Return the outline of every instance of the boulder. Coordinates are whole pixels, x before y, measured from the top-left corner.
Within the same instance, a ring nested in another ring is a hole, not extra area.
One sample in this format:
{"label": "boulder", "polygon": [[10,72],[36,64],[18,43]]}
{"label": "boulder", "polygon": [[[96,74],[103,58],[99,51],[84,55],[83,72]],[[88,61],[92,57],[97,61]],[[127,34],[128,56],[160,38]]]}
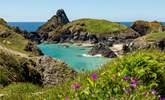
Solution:
{"label": "boulder", "polygon": [[107,45],[100,43],[99,43],[93,47],[91,51],[87,52],[89,53],[87,54],[94,55],[100,54],[105,57],[113,58],[117,56]]}
{"label": "boulder", "polygon": [[133,29],[141,35],[143,35],[154,32],[161,32],[162,30],[162,26],[160,22],[155,21],[151,22],[143,21],[136,21],[136,23],[135,21],[131,27]]}

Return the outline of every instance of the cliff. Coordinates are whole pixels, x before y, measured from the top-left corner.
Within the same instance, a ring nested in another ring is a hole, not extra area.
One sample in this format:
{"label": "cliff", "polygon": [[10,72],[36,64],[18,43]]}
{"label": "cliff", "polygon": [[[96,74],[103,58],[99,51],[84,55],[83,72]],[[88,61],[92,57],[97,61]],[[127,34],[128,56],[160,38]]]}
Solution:
{"label": "cliff", "polygon": [[144,35],[149,33],[160,32],[162,31],[162,24],[159,22],[155,21],[151,22],[139,20],[140,21],[135,21],[131,27],[133,29],[139,33],[140,35]]}
{"label": "cliff", "polygon": [[157,33],[151,33],[144,36],[140,37],[136,39],[132,42],[129,44],[129,49],[130,51],[134,51],[138,49],[144,49],[153,48],[151,49],[155,48],[159,49],[163,51],[165,51],[165,32],[159,32]]}

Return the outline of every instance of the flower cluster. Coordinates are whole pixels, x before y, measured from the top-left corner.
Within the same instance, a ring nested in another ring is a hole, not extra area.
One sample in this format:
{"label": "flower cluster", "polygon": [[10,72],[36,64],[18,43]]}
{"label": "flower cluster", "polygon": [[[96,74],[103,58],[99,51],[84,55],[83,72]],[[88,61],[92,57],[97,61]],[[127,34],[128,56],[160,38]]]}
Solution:
{"label": "flower cluster", "polygon": [[[124,93],[130,94],[132,89],[135,89],[136,93],[138,90],[137,89],[137,85],[142,85],[142,83],[137,80],[139,79],[132,78],[132,79],[128,76],[124,76],[123,79],[125,81],[129,81],[130,79],[130,88],[126,88],[122,89],[126,92]],[[150,93],[153,95],[157,95],[157,93],[156,89],[153,89],[149,92],[144,92],[144,96],[147,97],[149,94]],[[161,96],[160,95],[160,100],[165,100],[165,98]],[[137,90],[137,91],[136,92],[136,90]]]}
{"label": "flower cluster", "polygon": [[[71,88],[76,89],[78,89],[82,86],[78,83],[73,83],[71,86]],[[97,75],[98,74],[94,73],[92,74],[91,75],[91,79],[95,81],[97,80]],[[69,99],[68,95],[66,98],[65,96],[65,100],[69,100]]]}

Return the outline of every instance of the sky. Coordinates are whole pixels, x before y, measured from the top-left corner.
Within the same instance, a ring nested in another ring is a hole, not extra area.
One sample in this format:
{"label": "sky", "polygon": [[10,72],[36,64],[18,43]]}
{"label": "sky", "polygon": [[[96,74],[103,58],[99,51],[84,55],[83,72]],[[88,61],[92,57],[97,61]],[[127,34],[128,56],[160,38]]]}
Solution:
{"label": "sky", "polygon": [[6,21],[11,22],[44,22],[46,21],[54,15],[55,15],[57,10],[60,9],[64,9],[69,19],[72,20],[83,18],[92,18],[105,19],[113,21],[121,21],[125,22],[130,21],[140,20],[155,21],[153,20],[161,21],[165,21],[165,0],[0,0],[0,17],[5,19]]}

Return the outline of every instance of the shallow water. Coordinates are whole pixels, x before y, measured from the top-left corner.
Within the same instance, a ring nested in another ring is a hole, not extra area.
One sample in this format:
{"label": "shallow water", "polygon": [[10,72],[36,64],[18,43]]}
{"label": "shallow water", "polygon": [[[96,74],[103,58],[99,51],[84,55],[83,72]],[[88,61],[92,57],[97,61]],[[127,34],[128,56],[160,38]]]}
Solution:
{"label": "shallow water", "polygon": [[67,64],[73,69],[74,69],[74,70],[79,72],[84,70],[85,71],[93,70],[99,68],[101,64],[105,64],[106,62],[110,60],[110,59],[104,57],[100,57],[99,55],[94,57],[92,56],[87,55],[87,53],[91,48],[84,47],[80,47],[71,45],[69,45],[69,47],[59,44],[41,44],[37,46],[42,50],[42,52],[46,55],[51,56],[51,57],[59,59],[63,61]]}

